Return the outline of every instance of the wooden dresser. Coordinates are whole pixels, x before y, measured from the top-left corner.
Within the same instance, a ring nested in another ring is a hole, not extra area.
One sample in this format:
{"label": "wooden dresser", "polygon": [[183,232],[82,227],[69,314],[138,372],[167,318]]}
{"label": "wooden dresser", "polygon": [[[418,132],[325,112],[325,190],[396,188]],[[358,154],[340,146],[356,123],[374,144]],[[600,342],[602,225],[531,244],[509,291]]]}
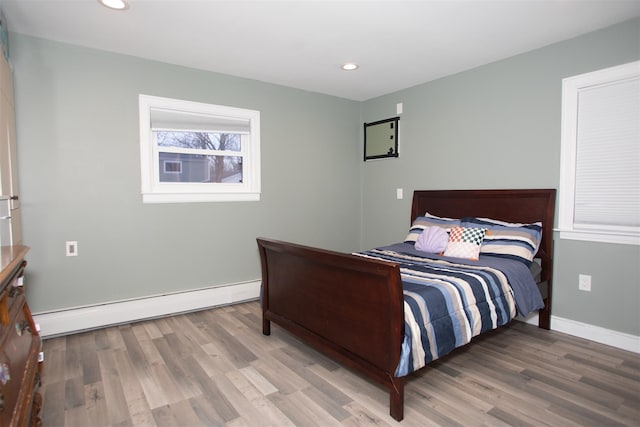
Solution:
{"label": "wooden dresser", "polygon": [[29,248],[25,246],[2,246],[0,260],[0,422],[0,426],[39,426],[41,422],[39,414],[42,404],[42,398],[38,392],[42,367],[41,340],[25,298],[23,284],[24,271],[26,266],[25,255]]}

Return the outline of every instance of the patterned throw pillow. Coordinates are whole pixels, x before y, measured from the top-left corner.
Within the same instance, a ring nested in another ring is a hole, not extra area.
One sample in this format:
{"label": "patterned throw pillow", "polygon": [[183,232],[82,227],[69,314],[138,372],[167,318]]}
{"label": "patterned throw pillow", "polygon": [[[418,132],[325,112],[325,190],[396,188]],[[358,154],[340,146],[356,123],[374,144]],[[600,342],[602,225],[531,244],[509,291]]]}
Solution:
{"label": "patterned throw pillow", "polygon": [[481,246],[487,230],[483,228],[457,227],[453,227],[450,232],[448,244],[444,253],[445,256],[469,259],[478,261]]}

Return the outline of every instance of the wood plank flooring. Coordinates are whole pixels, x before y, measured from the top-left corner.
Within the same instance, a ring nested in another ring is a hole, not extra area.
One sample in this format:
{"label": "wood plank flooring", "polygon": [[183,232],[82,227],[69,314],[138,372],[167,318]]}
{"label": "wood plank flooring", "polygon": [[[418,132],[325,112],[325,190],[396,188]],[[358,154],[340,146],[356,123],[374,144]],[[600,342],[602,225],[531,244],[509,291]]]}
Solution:
{"label": "wood plank flooring", "polygon": [[383,426],[640,426],[640,355],[518,322],[479,338],[473,343],[411,376],[405,388],[405,419],[399,424],[389,416],[389,398],[385,390],[312,350],[275,325],[269,337],[261,335],[261,312],[257,301],[109,328],[44,341],[45,365],[41,391],[44,398],[42,417],[44,427],[83,426]]}

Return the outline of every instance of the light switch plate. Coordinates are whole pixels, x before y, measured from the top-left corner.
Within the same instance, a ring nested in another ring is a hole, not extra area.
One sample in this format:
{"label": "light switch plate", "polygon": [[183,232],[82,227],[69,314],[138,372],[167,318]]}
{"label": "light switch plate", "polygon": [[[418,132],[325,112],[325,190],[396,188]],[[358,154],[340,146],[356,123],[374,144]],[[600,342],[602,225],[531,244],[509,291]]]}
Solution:
{"label": "light switch plate", "polygon": [[66,256],[77,256],[78,252],[78,246],[77,241],[67,241],[66,244]]}

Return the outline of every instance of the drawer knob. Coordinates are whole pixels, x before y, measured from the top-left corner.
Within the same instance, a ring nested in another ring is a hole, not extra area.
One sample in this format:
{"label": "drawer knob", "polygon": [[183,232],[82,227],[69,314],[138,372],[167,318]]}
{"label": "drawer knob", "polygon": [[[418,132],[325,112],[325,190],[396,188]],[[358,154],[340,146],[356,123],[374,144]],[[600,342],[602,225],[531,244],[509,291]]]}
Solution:
{"label": "drawer knob", "polygon": [[27,321],[25,320],[15,324],[15,326],[16,332],[18,336],[22,336],[25,332],[25,331],[30,334],[31,334],[31,329]]}

